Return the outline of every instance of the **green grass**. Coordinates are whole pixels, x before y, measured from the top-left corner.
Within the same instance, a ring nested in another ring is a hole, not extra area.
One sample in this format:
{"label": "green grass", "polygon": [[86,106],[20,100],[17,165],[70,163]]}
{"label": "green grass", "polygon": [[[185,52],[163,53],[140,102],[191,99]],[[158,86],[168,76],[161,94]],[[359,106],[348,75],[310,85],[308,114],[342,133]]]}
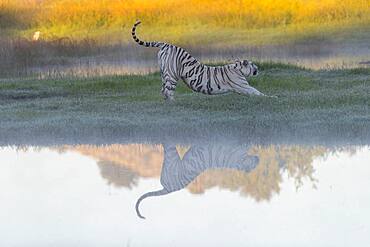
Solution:
{"label": "green grass", "polygon": [[0,140],[3,144],[16,143],[64,143],[97,142],[152,141],[159,142],[173,138],[184,141],[196,139],[226,137],[243,142],[331,142],[370,143],[370,69],[357,69],[312,71],[290,65],[265,63],[260,64],[261,72],[259,76],[250,80],[250,84],[268,95],[277,95],[278,99],[232,94],[216,96],[209,96],[191,92],[181,81],[176,91],[176,102],[167,102],[163,100],[160,91],[161,85],[159,73],[140,76],[121,76],[85,79],[41,80],[12,80],[0,82]]}

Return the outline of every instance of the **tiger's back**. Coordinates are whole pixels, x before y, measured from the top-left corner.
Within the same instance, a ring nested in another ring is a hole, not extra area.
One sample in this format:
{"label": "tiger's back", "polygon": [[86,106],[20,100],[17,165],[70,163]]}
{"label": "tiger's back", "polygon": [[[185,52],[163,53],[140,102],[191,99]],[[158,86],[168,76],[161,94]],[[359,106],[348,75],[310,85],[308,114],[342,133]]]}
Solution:
{"label": "tiger's back", "polygon": [[169,80],[173,79],[177,81],[181,78],[188,87],[194,91],[210,95],[226,93],[229,85],[223,83],[225,78],[224,74],[231,71],[227,67],[223,69],[222,66],[215,67],[204,65],[182,48],[171,44],[166,44],[159,49],[158,56],[158,62],[160,66],[161,75],[168,75]]}

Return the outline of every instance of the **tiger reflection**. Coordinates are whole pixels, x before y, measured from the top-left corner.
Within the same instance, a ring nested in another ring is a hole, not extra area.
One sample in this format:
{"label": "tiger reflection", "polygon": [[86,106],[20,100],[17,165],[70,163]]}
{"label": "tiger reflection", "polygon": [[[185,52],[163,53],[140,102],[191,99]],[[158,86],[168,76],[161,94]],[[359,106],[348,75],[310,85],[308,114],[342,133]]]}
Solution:
{"label": "tiger reflection", "polygon": [[161,174],[160,181],[163,188],[159,190],[148,192],[142,195],[136,202],[136,212],[139,217],[145,219],[141,213],[140,214],[139,206],[143,199],[148,197],[165,195],[182,189],[184,188],[203,172],[209,169],[235,169],[246,172],[248,173],[256,167],[259,162],[259,158],[256,156],[248,155],[245,147],[234,147],[217,145],[207,146],[192,146],[184,155],[182,159],[177,151],[175,146],[164,145],[164,159]]}

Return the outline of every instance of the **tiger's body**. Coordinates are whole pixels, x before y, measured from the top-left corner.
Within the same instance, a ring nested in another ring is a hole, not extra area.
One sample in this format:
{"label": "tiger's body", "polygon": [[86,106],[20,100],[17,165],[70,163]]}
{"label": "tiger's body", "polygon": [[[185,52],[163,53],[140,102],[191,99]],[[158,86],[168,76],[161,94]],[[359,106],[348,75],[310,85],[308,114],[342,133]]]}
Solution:
{"label": "tiger's body", "polygon": [[141,22],[137,20],[132,29],[132,37],[138,44],[147,47],[154,47],[159,48],[158,57],[162,82],[162,93],[165,99],[174,99],[174,93],[177,83],[181,79],[193,91],[211,95],[227,93],[228,92],[235,92],[241,94],[265,95],[256,89],[250,86],[246,78],[258,74],[258,69],[256,65],[249,61],[245,60],[222,66],[210,66],[204,65],[182,48],[162,42],[148,42],[139,40],[136,35],[136,28]]}

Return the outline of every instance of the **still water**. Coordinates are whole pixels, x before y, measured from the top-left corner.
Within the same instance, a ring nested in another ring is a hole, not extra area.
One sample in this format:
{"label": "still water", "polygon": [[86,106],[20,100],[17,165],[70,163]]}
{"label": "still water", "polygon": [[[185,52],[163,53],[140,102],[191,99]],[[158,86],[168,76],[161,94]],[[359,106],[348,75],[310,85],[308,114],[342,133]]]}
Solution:
{"label": "still water", "polygon": [[[370,147],[364,146],[334,148],[321,146],[272,145],[266,146],[211,145],[198,145],[184,146],[178,145],[117,144],[102,146],[82,145],[78,146],[38,147],[0,147],[0,246],[354,246],[370,246],[370,239]],[[144,198],[136,211],[135,205],[140,197]]]}

